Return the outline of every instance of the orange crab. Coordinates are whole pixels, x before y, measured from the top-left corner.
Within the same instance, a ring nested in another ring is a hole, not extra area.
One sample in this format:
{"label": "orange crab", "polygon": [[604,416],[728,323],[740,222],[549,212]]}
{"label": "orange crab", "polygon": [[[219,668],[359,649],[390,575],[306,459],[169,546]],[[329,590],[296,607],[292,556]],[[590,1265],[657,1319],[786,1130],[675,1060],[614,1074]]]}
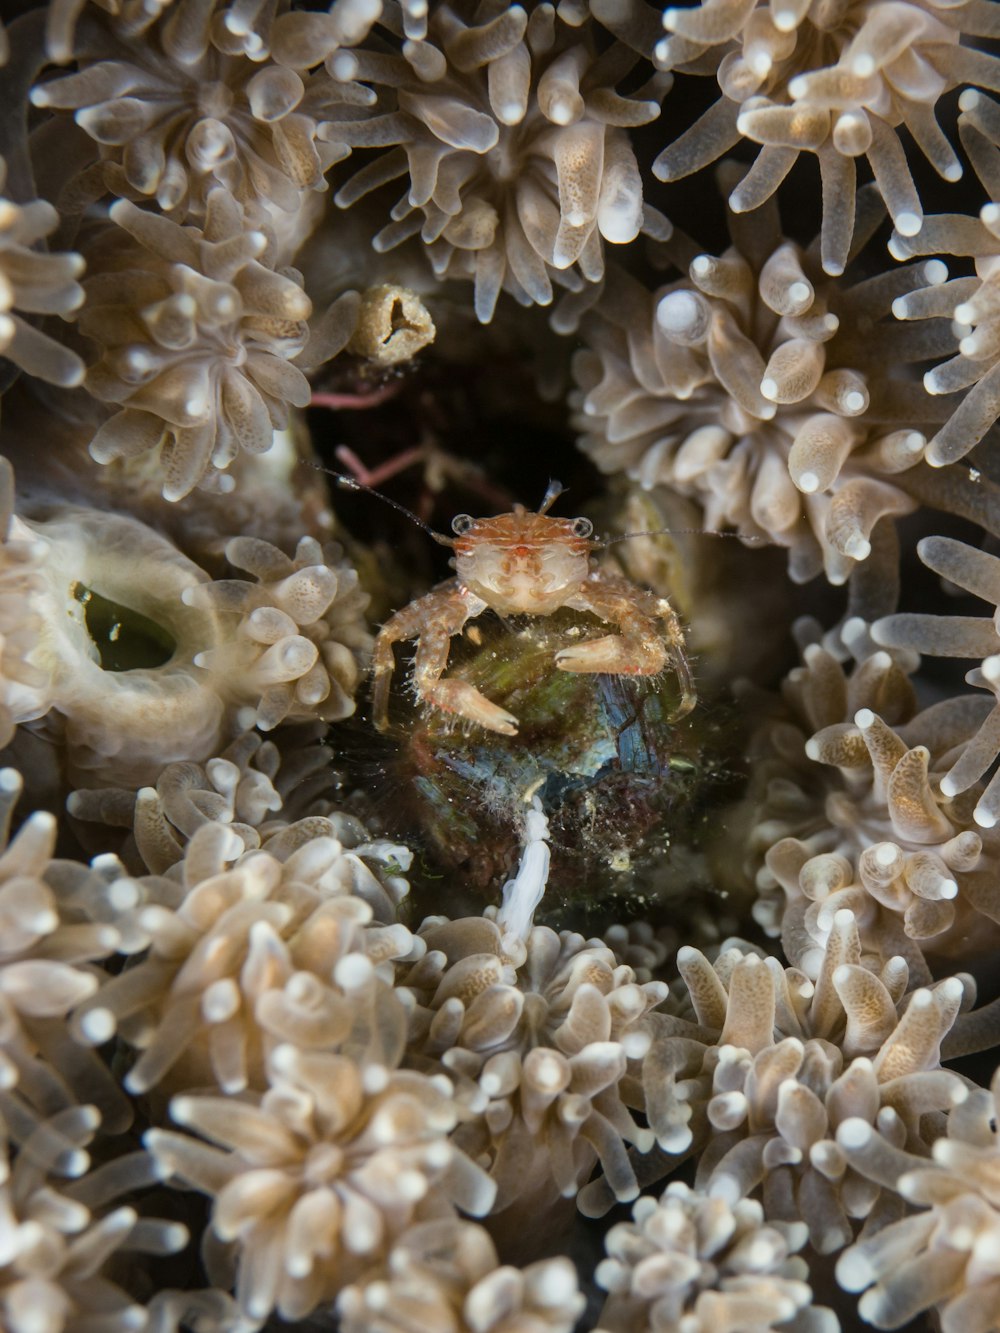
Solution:
{"label": "orange crab", "polygon": [[604,544],[592,539],[593,526],[586,518],[564,519],[546,514],[563,489],[553,481],[537,513],[516,504],[512,512],[479,520],[463,514],[453,520],[454,539],[432,534],[441,543],[454,547],[456,576],[392,615],[380,629],[374,648],[373,720],[379,730],[387,729],[389,692],[396,642],[417,639],[412,681],[418,700],[509,737],[517,734],[518,719],[463,681],[445,678],[452,636],[488,608],[500,615],[549,615],[563,607],[590,613],[618,627],[619,632],[564,648],[554,656],[557,669],[574,672],[655,675],[669,664],[678,679],[679,700],[670,721],[689,713],[697,700],[679,620],[669,602],[619,576],[598,569],[592,553]]}

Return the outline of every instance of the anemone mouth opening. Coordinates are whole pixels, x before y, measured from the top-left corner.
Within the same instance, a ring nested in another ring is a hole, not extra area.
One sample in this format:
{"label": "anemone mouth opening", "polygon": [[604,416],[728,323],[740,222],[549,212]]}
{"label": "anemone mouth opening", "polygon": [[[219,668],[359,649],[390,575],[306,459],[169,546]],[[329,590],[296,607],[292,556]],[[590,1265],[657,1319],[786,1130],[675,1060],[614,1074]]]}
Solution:
{"label": "anemone mouth opening", "polygon": [[73,584],[72,595],[82,606],[86,629],[99,654],[100,667],[105,671],[120,672],[141,669],[150,670],[163,666],[173,657],[177,646],[176,641],[164,627],[135,609],[113,601],[80,582]]}

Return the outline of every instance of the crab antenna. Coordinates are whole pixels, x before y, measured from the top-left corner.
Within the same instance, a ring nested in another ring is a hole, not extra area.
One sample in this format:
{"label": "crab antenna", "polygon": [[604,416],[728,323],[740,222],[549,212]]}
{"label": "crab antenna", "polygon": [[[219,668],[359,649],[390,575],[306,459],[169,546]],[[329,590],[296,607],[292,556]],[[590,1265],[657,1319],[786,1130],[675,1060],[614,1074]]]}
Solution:
{"label": "crab antenna", "polygon": [[543,515],[547,513],[549,509],[566,489],[559,481],[552,479],[549,482],[542,502],[538,510],[538,514]]}
{"label": "crab antenna", "polygon": [[405,515],[438,543],[450,547],[454,546],[453,539],[437,532],[405,506],[353,477],[347,474],[338,473],[311,461],[310,466],[332,477],[339,488],[349,490],[369,493],[391,507]]}

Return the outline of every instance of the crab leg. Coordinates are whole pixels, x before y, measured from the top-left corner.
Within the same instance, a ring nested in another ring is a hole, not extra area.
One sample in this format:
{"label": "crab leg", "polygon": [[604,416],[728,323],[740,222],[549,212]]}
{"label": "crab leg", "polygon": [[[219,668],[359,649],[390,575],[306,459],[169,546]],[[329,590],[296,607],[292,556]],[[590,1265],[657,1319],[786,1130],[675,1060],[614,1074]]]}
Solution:
{"label": "crab leg", "polygon": [[653,675],[669,664],[676,676],[680,692],[679,702],[670,720],[675,720],[689,713],[695,706],[697,697],[684,647],[683,633],[677,616],[667,600],[639,590],[625,578],[594,571],[567,605],[575,609],[589,611],[601,619],[618,625],[621,634],[606,636],[563,649],[555,657],[556,666],[565,671]]}
{"label": "crab leg", "polygon": [[376,640],[374,654],[373,715],[378,730],[387,730],[389,688],[394,666],[393,645],[400,640],[418,639],[412,677],[417,696],[422,702],[459,715],[488,729],[506,735],[516,735],[517,719],[495,704],[466,682],[442,678],[448,662],[451,637],[461,631],[467,620],[481,613],[487,605],[454,580],[443,585],[394,614],[383,626]]}

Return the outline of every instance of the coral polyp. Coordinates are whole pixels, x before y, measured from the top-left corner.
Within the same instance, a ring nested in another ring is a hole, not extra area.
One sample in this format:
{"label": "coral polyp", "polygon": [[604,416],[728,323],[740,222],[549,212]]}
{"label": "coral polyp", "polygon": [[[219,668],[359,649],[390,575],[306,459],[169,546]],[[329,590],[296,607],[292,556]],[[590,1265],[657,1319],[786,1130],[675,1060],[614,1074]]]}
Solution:
{"label": "coral polyp", "polygon": [[0,27],[0,1327],[21,1333],[830,1333],[863,1327],[998,1333],[1000,1019],[1000,5],[971,0],[17,0]]}
{"label": "coral polyp", "polygon": [[544,4],[527,9],[519,5],[478,7],[467,3],[433,5],[426,32],[397,48],[391,21],[389,42],[371,51],[338,52],[327,64],[336,79],[370,85],[376,97],[370,110],[346,110],[320,127],[319,136],[344,148],[388,147],[392,149],[349,177],[336,199],[345,208],[388,182],[404,176],[407,188],[372,244],[386,251],[419,233],[436,270],[442,276],[474,279],[476,317],[489,323],[503,289],[522,304],[550,304],[556,285],[576,289],[603,276],[605,244],[626,245],[645,229],[655,234],[670,231],[666,220],[643,201],[642,177],[626,130],[657,118],[664,83],[654,76],[637,95],[622,96],[615,87],[638,62],[624,46],[599,53],[585,12]]}
{"label": "coral polyp", "polygon": [[944,181],[960,180],[963,166],[937,120],[937,105],[949,91],[969,81],[993,89],[999,80],[997,57],[982,38],[995,38],[1000,28],[995,10],[974,0],[940,4],[937,0],[892,0],[888,3],[792,4],[786,7],[721,0],[704,0],[690,7],[667,7],[662,14],[666,35],[654,46],[654,60],[665,69],[715,75],[723,96],[704,117],[661,153],[652,170],[664,179],[677,179],[716,159],[744,136],[762,147],[751,169],[735,188],[730,202],[739,212],[755,209],[776,191],[802,151],[817,155],[822,179],[823,209],[823,268],[832,275],[843,271],[852,238],[851,208],[856,186],[856,162],[866,157],[898,230],[909,237],[921,231],[923,208],[898,131],[902,126]]}
{"label": "coral polyp", "polygon": [[[789,549],[789,572],[798,583],[814,578],[821,566],[830,582],[844,583],[859,562],[880,558],[892,521],[914,509],[906,475],[920,464],[939,413],[935,400],[904,369],[907,361],[926,357],[934,345],[951,346],[951,332],[937,320],[918,348],[890,316],[893,298],[945,277],[943,266],[916,266],[854,282],[835,282],[821,272],[815,243],[806,249],[784,237],[776,210],[765,205],[752,229],[731,214],[732,245],[721,255],[697,254],[686,262],[686,275],[653,291],[620,274],[580,323],[587,349],[574,357],[576,423],[582,446],[604,472],[623,470],[647,489],[663,484],[700,502],[708,527],[731,526],[752,538],[765,537]],[[878,224],[880,211],[869,193],[860,210],[870,228]]]}
{"label": "coral polyp", "polygon": [[275,430],[286,426],[288,405],[306,407],[310,397],[308,382],[290,360],[306,346],[311,303],[299,284],[260,262],[268,245],[267,234],[250,226],[232,195],[220,189],[209,196],[204,228],[182,227],[165,219],[154,222],[151,215],[125,200],[109,208],[109,223],[88,254],[87,304],[80,318],[80,330],[100,348],[101,356],[87,371],[88,387],[97,399],[121,406],[91,440],[91,454],[102,464],[150,450],[161,450],[164,497],[180,500],[208,474],[227,468],[241,449],[254,454],[270,450]]}

